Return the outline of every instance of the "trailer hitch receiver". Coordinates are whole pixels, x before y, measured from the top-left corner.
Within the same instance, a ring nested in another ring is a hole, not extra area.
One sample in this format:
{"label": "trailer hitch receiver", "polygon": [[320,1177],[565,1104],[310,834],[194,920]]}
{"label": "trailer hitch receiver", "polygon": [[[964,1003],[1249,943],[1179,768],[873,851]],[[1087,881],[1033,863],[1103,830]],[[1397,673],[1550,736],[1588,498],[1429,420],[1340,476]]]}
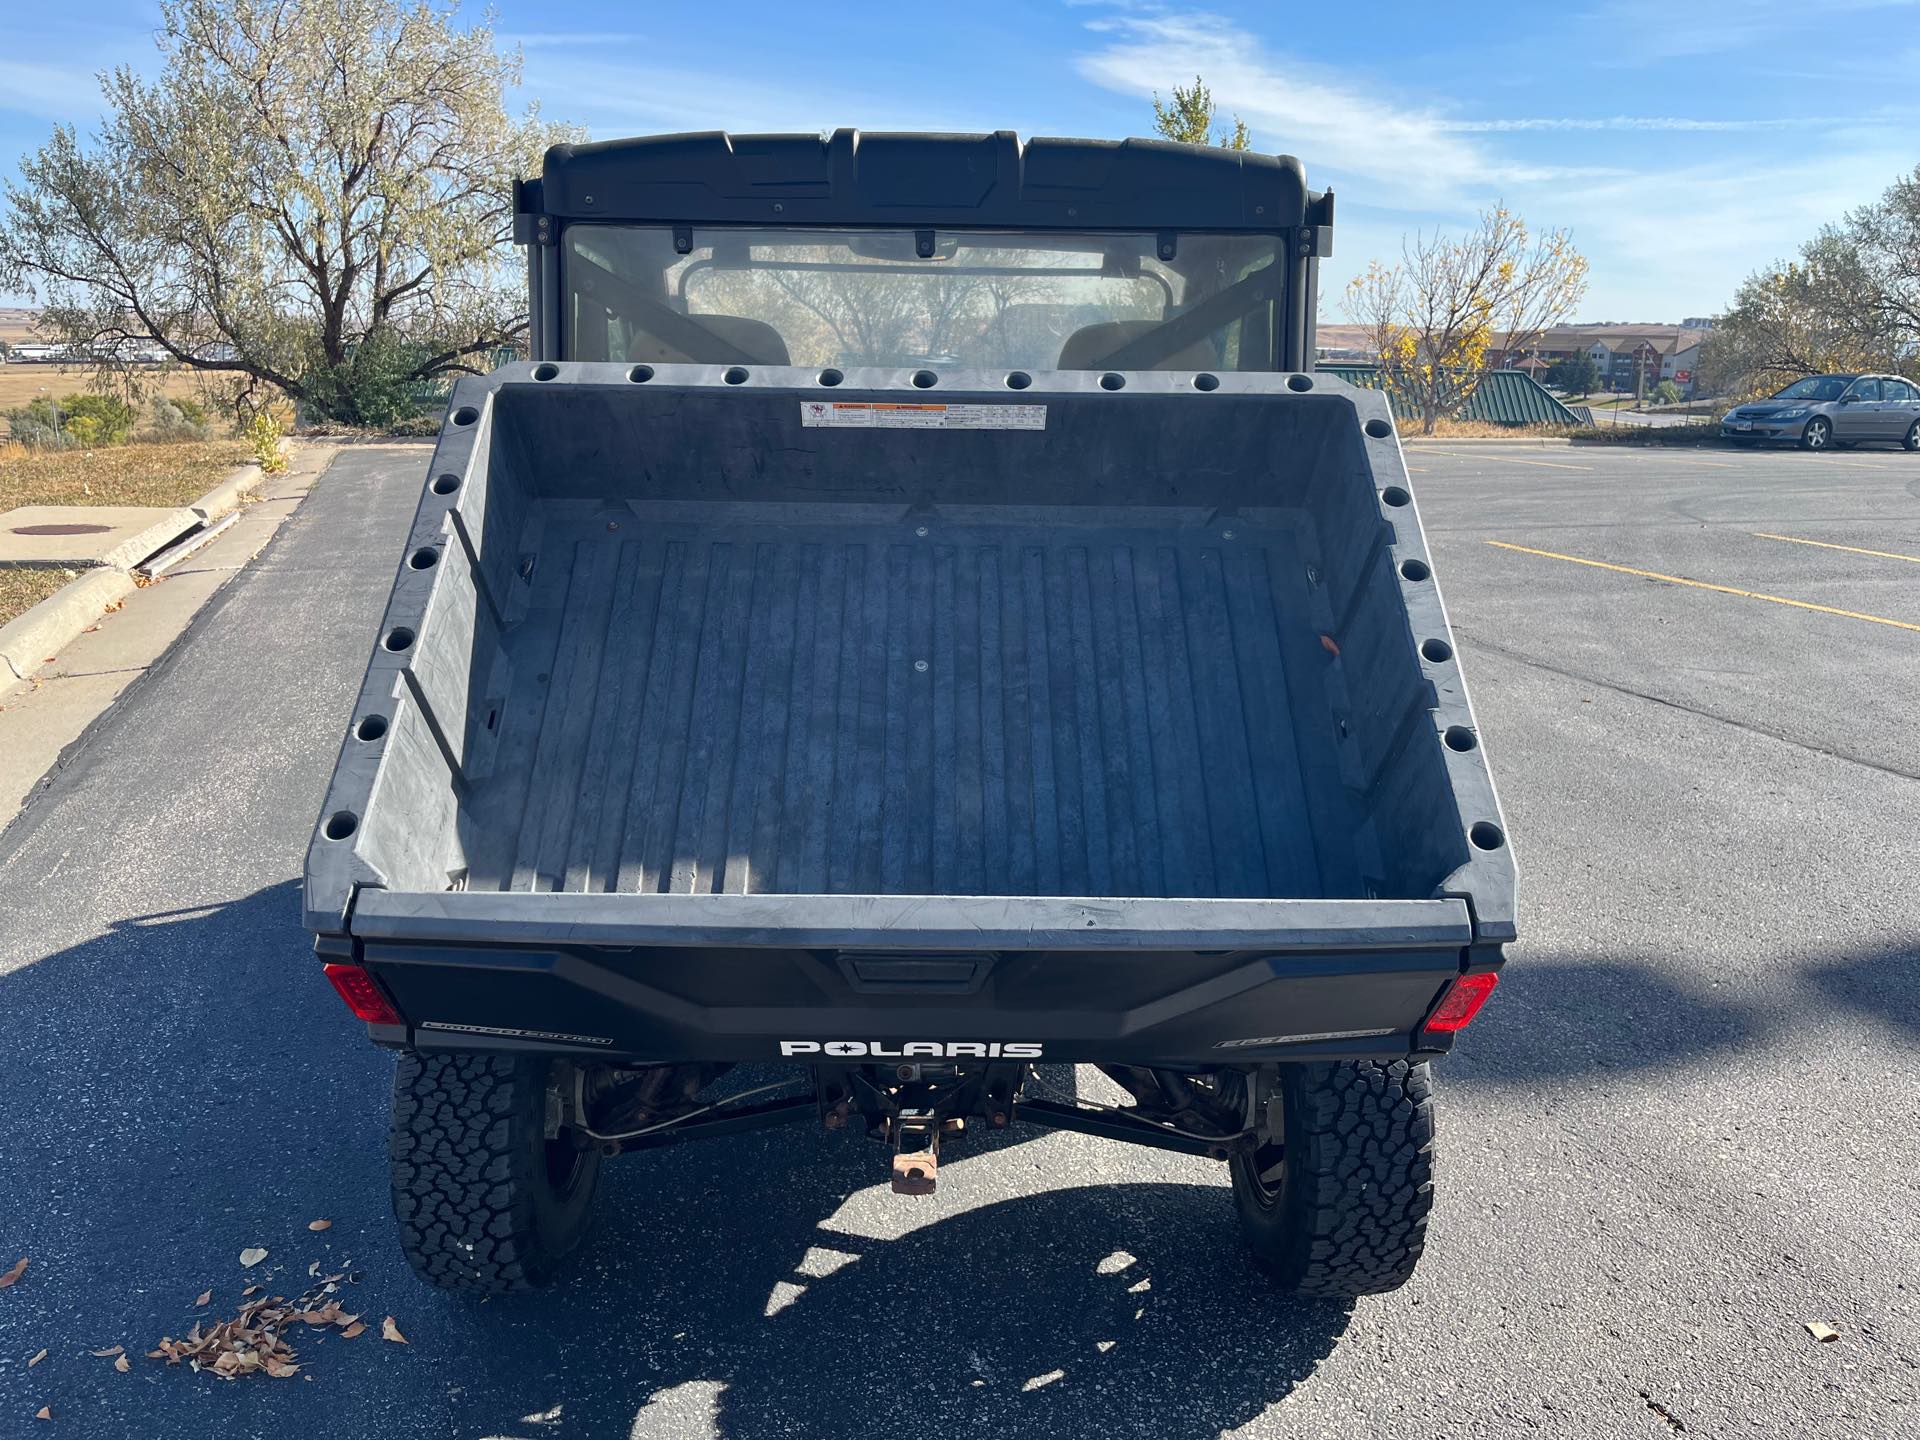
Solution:
{"label": "trailer hitch receiver", "polygon": [[892,1119],[891,1130],[892,1147],[891,1188],[895,1194],[922,1196],[935,1194],[937,1182],[939,1143],[943,1123],[935,1111],[923,1109],[904,1109]]}

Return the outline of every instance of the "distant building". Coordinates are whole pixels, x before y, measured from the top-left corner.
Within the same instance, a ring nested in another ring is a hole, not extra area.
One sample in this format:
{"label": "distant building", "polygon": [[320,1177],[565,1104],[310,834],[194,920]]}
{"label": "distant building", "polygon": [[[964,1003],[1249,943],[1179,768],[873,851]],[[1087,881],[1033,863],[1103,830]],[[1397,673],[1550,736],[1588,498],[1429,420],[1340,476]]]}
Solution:
{"label": "distant building", "polygon": [[1488,362],[1497,367],[1522,369],[1538,376],[1555,363],[1584,352],[1592,358],[1605,387],[1617,391],[1650,390],[1662,380],[1671,380],[1691,399],[1697,382],[1699,350],[1710,329],[1694,324],[1672,325],[1610,325],[1560,326],[1545,331],[1537,343],[1517,352],[1495,347]]}

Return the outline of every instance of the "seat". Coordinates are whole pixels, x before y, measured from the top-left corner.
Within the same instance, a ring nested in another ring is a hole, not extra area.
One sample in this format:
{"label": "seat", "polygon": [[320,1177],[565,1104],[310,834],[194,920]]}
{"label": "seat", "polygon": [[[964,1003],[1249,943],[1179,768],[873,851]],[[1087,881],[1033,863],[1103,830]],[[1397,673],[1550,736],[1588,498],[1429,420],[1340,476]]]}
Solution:
{"label": "seat", "polygon": [[[1107,369],[1107,357],[1163,322],[1143,320],[1107,322],[1086,326],[1070,334],[1062,346],[1056,368],[1063,370]],[[1218,357],[1212,343],[1204,339],[1195,341],[1152,365],[1129,367],[1162,370],[1206,370],[1218,365]]]}
{"label": "seat", "polygon": [[731,353],[714,350],[704,353],[690,353],[691,347],[684,349],[646,331],[638,332],[629,346],[627,359],[632,362],[721,364],[738,363],[742,355],[747,363],[775,366],[791,364],[785,340],[774,327],[763,321],[748,317],[708,314],[684,317],[691,325],[711,333],[719,344],[730,348]]}

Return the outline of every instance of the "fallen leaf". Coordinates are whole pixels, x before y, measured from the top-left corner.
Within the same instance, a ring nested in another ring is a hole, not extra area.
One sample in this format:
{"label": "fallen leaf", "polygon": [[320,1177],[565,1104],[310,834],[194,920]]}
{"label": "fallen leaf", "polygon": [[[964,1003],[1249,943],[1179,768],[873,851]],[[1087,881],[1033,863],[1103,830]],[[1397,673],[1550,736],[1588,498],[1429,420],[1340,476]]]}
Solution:
{"label": "fallen leaf", "polygon": [[356,1338],[367,1330],[366,1324],[356,1321],[341,1331],[341,1338],[349,1339]]}
{"label": "fallen leaf", "polygon": [[307,1228],[311,1231],[316,1232],[324,1231],[330,1228],[333,1222],[329,1219],[317,1219],[309,1223]]}
{"label": "fallen leaf", "polygon": [[319,1272],[319,1262],[317,1259],[311,1262],[307,1270],[307,1274],[309,1278],[314,1278],[318,1276]]}
{"label": "fallen leaf", "polygon": [[115,1360],[114,1369],[120,1373],[130,1373],[131,1367],[129,1360],[123,1353]]}
{"label": "fallen leaf", "polygon": [[255,1294],[262,1288],[256,1284],[250,1285],[243,1290],[242,1294],[243,1298]]}
{"label": "fallen leaf", "polygon": [[43,1405],[35,1414],[35,1418],[40,1420],[51,1421],[53,1418],[49,1407]]}
{"label": "fallen leaf", "polygon": [[98,1358],[111,1358],[124,1353],[124,1347],[117,1345],[109,1348],[92,1350],[90,1354]]}
{"label": "fallen leaf", "polygon": [[382,1320],[381,1332],[382,1338],[391,1342],[403,1344],[409,1343],[397,1327],[394,1317],[388,1316]]}
{"label": "fallen leaf", "polygon": [[206,1307],[211,1303],[213,1291],[210,1289],[202,1292],[193,1302],[195,1307]]}
{"label": "fallen leaf", "polygon": [[301,1366],[295,1364],[282,1362],[275,1360],[268,1360],[265,1365],[266,1371],[271,1377],[276,1379],[289,1378],[300,1371]]}
{"label": "fallen leaf", "polygon": [[9,1288],[19,1280],[29,1264],[28,1258],[23,1257],[7,1270],[4,1274],[0,1274],[0,1289]]}
{"label": "fallen leaf", "polygon": [[1838,1340],[1841,1332],[1823,1321],[1808,1321],[1804,1323],[1806,1329],[1816,1342],[1824,1344]]}
{"label": "fallen leaf", "polygon": [[1329,635],[1322,633],[1319,638],[1321,645],[1331,656],[1338,658],[1341,653],[1338,643]]}
{"label": "fallen leaf", "polygon": [[32,1368],[42,1362],[47,1356],[49,1352],[46,1348],[41,1348],[27,1363],[27,1367]]}
{"label": "fallen leaf", "polygon": [[250,1268],[258,1264],[267,1258],[269,1252],[265,1249],[256,1247],[250,1247],[241,1252],[239,1259],[243,1268]]}

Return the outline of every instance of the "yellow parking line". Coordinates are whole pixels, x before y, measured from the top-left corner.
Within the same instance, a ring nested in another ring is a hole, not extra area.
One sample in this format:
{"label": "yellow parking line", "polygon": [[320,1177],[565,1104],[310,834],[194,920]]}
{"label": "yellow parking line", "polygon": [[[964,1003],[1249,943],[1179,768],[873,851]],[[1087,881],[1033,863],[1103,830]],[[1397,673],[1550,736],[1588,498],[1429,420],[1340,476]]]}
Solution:
{"label": "yellow parking line", "polygon": [[1761,538],[1822,548],[1880,558],[1886,558],[1920,564],[1920,556],[1916,556],[1782,535],[1765,532],[1751,532],[1755,538]]}
{"label": "yellow parking line", "polygon": [[1662,459],[1715,468],[1742,468],[1738,463],[1728,461],[1707,459],[1703,457],[1684,452],[1661,455]]}
{"label": "yellow parking line", "polygon": [[1717,592],[1827,614],[1869,622],[1920,633],[1920,624],[1909,622],[1681,577],[1488,539],[1489,545],[1511,551],[1549,558],[1665,583]]}
{"label": "yellow parking line", "polygon": [[1591,471],[1594,467],[1520,458],[1520,457],[1473,454],[1464,456],[1454,452],[1432,452],[1447,458],[1478,461],[1482,460],[1504,463],[1530,465],[1579,471]]}

